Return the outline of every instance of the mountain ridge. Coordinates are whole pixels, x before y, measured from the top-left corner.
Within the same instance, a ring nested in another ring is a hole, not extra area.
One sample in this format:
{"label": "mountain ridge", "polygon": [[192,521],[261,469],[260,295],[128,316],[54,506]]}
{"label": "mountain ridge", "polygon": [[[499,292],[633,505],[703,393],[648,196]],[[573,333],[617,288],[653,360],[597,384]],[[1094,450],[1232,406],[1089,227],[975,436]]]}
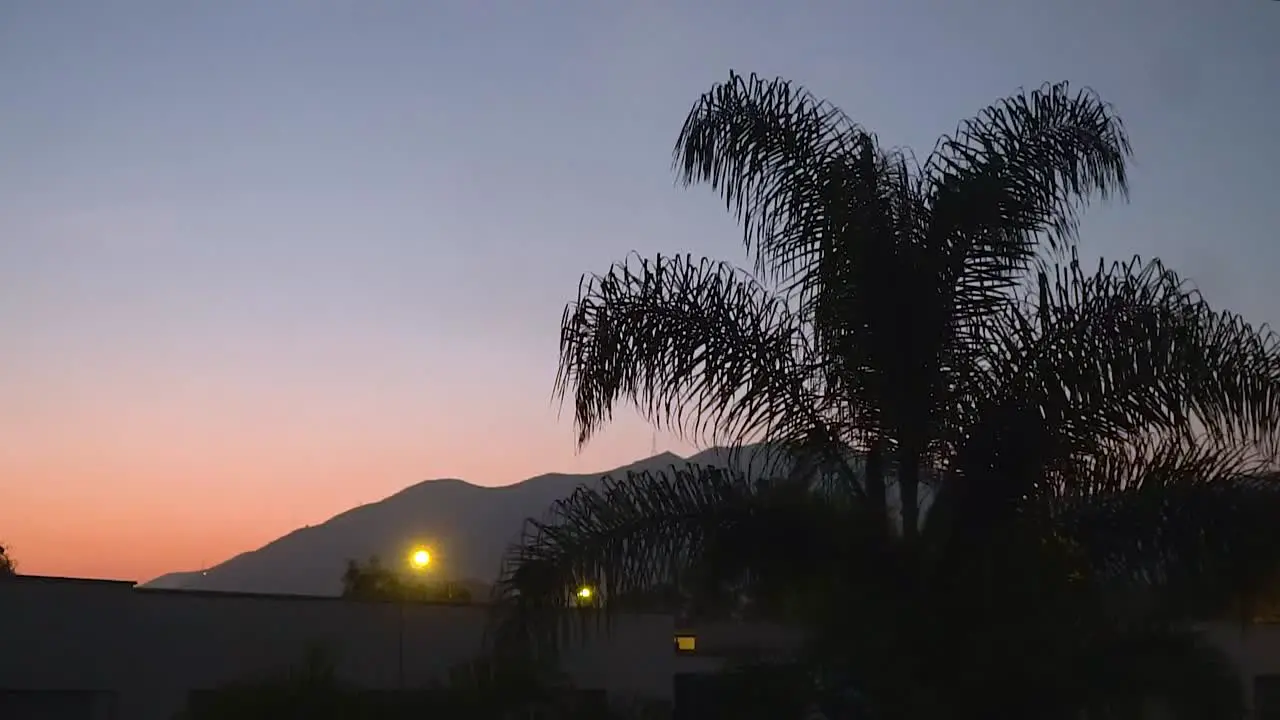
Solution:
{"label": "mountain ridge", "polygon": [[455,477],[419,481],[384,498],[339,512],[320,524],[299,527],[255,549],[248,550],[204,570],[167,573],[140,585],[151,588],[317,595],[335,595],[341,592],[341,574],[348,559],[364,560],[376,554],[387,563],[406,554],[413,545],[429,546],[437,559],[432,570],[456,582],[487,583],[497,576],[503,554],[524,528],[527,519],[543,517],[556,501],[568,497],[577,487],[598,485],[604,477],[621,477],[630,472],[658,471],[690,464],[727,466],[730,451],[715,447],[686,458],[667,451],[608,471],[582,474],[546,473],[503,486],[479,486]]}

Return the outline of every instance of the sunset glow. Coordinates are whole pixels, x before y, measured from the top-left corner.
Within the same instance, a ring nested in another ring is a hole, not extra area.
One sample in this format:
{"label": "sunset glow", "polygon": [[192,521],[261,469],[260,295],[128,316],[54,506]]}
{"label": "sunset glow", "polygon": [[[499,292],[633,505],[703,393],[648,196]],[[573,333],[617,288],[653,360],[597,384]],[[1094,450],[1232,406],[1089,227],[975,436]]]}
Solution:
{"label": "sunset glow", "polygon": [[[582,279],[628,257],[683,254],[753,268],[735,212],[708,187],[682,188],[670,154],[690,107],[729,69],[795,78],[847,110],[886,147],[927,149],[983,103],[1016,89],[1068,78],[1115,100],[1138,149],[1130,204],[1088,212],[1082,227],[1081,261],[1159,256],[1220,306],[1274,327],[1280,315],[1271,276],[1280,256],[1272,194],[1280,153],[1265,105],[1280,69],[1276,24],[1233,20],[1213,3],[1187,3],[1153,23],[1150,8],[1120,2],[1105,15],[1072,3],[1010,3],[981,14],[954,3],[824,4],[802,12],[784,4],[580,3],[555,9],[525,4],[310,2],[179,3],[143,0],[127,14],[114,3],[9,2],[0,21],[0,540],[22,573],[145,581],[168,572],[201,570],[430,478],[458,478],[483,486],[505,485],[548,473],[597,474],[668,449],[686,457],[697,449],[646,422],[623,400],[604,430],[579,449],[572,394],[562,406],[554,396],[562,314]],[[443,528],[389,529],[379,557],[405,575],[417,545],[433,554],[423,581],[445,575],[463,554]],[[919,57],[900,63],[904,38],[922,38]]]}

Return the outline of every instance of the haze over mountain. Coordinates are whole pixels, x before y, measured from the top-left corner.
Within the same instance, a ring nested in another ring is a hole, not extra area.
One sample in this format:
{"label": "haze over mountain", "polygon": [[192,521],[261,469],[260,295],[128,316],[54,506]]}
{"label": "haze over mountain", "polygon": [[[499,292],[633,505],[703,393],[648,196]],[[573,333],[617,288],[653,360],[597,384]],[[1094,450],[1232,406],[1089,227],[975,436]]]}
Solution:
{"label": "haze over mountain", "polygon": [[300,528],[254,551],[243,553],[204,571],[169,573],[144,584],[156,588],[320,595],[335,595],[341,592],[341,574],[348,559],[364,560],[375,554],[389,567],[402,562],[412,547],[425,544],[434,553],[430,572],[436,577],[487,584],[496,577],[504,551],[519,536],[526,518],[543,516],[554,502],[569,496],[578,486],[598,484],[605,475],[622,476],[629,471],[660,470],[688,463],[727,466],[729,457],[724,449],[711,449],[686,459],[666,452],[608,472],[575,475],[546,474],[504,487],[480,487],[458,479],[429,480],[411,486],[380,501],[352,508],[318,525]]}

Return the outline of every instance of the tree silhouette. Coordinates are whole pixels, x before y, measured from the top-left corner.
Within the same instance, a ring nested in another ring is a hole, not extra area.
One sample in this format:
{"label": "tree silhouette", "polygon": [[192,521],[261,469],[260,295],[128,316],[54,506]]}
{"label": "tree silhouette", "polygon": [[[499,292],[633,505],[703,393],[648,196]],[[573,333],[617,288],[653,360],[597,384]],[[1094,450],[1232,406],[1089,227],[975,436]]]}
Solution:
{"label": "tree silhouette", "polygon": [[447,581],[439,582],[414,581],[383,566],[378,557],[373,556],[363,565],[353,560],[348,560],[342,577],[343,585],[342,597],[356,600],[469,603],[472,598],[469,590],[456,583]]}
{"label": "tree silhouette", "polygon": [[709,184],[741,222],[752,271],[687,255],[632,258],[584,281],[563,315],[557,393],[572,404],[581,444],[609,422],[619,403],[633,403],[653,422],[697,441],[732,447],[731,468],[687,467],[611,479],[555,505],[509,553],[499,593],[505,602],[500,638],[553,653],[569,589],[590,582],[602,603],[672,584],[691,597],[730,596],[726,613],[782,620],[811,629],[806,655],[821,676],[882,718],[992,717],[1061,718],[1130,711],[1151,695],[1165,697],[1187,717],[1226,717],[1240,708],[1239,687],[1222,660],[1185,626],[1252,597],[1280,563],[1280,486],[1271,470],[1280,419],[1280,359],[1274,335],[1209,306],[1195,289],[1157,260],[1080,263],[1075,247],[1079,214],[1092,198],[1126,194],[1129,139],[1113,110],[1092,93],[1054,84],[999,100],[941,140],[921,164],[907,150],[887,149],[835,107],[787,81],[734,75],[698,100],[678,137],[674,165],[685,185]]}

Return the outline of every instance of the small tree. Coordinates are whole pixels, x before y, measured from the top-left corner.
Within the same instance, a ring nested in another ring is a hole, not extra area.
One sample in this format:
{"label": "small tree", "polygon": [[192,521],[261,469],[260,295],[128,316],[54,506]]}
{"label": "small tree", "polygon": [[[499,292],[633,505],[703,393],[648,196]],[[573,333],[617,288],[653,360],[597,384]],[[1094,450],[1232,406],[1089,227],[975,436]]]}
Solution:
{"label": "small tree", "polygon": [[8,553],[4,546],[0,546],[0,577],[16,576],[16,563]]}
{"label": "small tree", "polygon": [[343,585],[342,597],[354,600],[432,602],[470,603],[471,592],[459,584],[450,581],[436,582],[413,582],[383,565],[377,556],[373,556],[363,565],[354,560],[348,560],[342,577]]}

